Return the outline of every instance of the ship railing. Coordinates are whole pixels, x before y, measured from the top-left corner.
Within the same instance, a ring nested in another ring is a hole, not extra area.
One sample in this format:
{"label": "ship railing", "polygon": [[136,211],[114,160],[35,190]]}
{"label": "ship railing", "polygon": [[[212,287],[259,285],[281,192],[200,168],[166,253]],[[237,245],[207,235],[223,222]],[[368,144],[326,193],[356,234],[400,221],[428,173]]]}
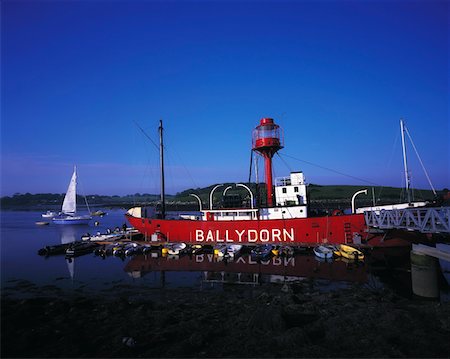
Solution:
{"label": "ship railing", "polygon": [[291,177],[279,177],[275,178],[275,186],[290,186],[291,184]]}
{"label": "ship railing", "polygon": [[424,233],[450,233],[450,207],[431,207],[427,208],[414,208],[387,210],[375,211],[365,211],[364,213],[367,226],[382,229],[400,229],[415,230]]}
{"label": "ship railing", "polygon": [[212,214],[216,220],[238,220],[253,219],[257,218],[257,214],[260,209],[244,208],[238,208],[240,209],[233,208],[225,209],[223,208],[221,209],[203,210],[202,212],[206,215],[202,216],[207,219],[206,213]]}

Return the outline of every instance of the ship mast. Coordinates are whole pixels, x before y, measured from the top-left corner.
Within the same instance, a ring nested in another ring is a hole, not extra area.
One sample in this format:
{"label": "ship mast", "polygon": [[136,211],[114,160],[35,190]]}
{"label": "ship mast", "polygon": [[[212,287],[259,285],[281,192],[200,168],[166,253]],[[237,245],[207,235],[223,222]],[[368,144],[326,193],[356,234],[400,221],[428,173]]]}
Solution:
{"label": "ship mast", "polygon": [[405,129],[403,119],[400,119],[401,137],[402,141],[403,159],[404,167],[405,179],[406,189],[408,204],[411,204],[411,200],[410,177],[408,169],[407,160],[406,148],[405,137]]}
{"label": "ship mast", "polygon": [[165,219],[165,184],[164,177],[165,179],[164,172],[164,156],[163,135],[163,129],[162,120],[160,120],[159,132],[160,142],[160,170],[161,192],[161,215],[162,219]]}

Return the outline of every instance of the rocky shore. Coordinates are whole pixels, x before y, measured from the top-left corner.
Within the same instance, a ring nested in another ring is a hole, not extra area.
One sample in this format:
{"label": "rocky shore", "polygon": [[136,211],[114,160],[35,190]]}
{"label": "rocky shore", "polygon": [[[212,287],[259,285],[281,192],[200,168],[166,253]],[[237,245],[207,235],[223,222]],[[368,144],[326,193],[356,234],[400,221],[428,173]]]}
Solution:
{"label": "rocky shore", "polygon": [[2,292],[1,309],[1,357],[169,357],[173,358],[184,357],[253,357],[446,357],[450,356],[450,303],[401,298],[389,290],[361,285],[324,293],[319,292],[309,280],[298,284],[249,287],[233,286],[218,290],[169,289],[145,289],[119,285],[106,292],[91,294],[75,291],[69,293],[55,287],[49,288],[30,287],[27,291],[33,296],[19,295],[10,290]]}

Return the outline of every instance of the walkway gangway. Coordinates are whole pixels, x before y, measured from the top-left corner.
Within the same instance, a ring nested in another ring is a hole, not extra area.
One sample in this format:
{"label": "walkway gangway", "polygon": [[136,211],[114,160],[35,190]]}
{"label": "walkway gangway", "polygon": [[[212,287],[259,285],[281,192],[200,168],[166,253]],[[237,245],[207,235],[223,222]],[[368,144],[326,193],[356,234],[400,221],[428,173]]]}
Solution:
{"label": "walkway gangway", "polygon": [[366,222],[369,227],[381,229],[404,229],[414,231],[419,231],[423,233],[439,233],[450,234],[450,207],[426,207],[424,208],[413,208],[373,211],[365,211],[364,213]]}

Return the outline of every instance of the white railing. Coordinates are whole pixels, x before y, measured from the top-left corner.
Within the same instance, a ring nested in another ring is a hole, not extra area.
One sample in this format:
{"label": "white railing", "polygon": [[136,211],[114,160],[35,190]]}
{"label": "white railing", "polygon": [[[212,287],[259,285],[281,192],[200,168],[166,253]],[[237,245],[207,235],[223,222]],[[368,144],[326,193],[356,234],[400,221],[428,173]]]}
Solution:
{"label": "white railing", "polygon": [[391,210],[371,211],[364,212],[366,222],[368,226],[381,229],[399,229],[416,230],[425,233],[450,233],[450,207],[440,207],[434,208],[412,208]]}

